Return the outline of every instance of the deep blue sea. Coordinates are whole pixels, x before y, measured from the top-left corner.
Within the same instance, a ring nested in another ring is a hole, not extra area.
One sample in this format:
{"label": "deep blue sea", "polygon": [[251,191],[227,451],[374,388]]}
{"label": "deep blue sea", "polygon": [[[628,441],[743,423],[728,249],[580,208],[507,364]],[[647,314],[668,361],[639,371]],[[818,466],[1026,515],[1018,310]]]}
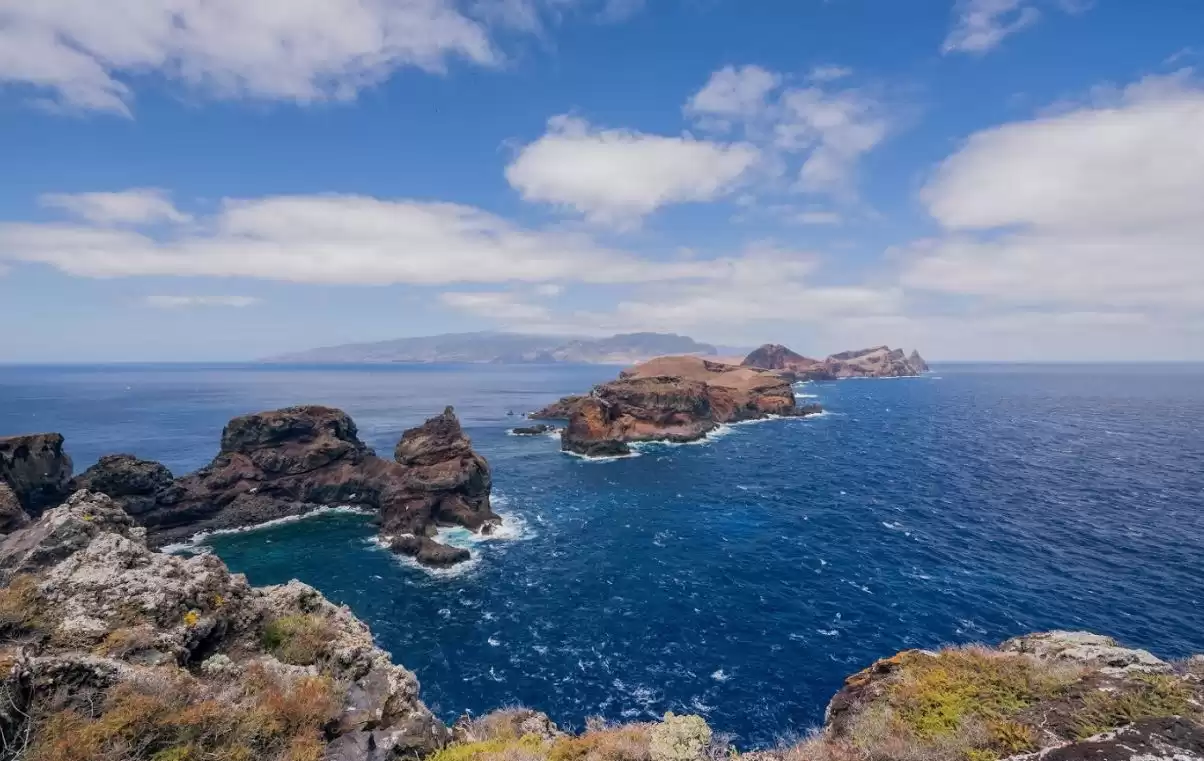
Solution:
{"label": "deep blue sea", "polygon": [[455,573],[431,574],[374,547],[366,518],[335,514],[212,540],[216,552],[258,584],[301,578],[351,608],[371,625],[380,643],[420,676],[426,701],[445,718],[521,702],[578,727],[588,715],[633,719],[674,711],[698,712],[745,745],[762,744],[815,725],[844,676],[902,648],[980,641],[1054,627],[1099,631],[1170,657],[1204,650],[1204,365],[948,365],[921,379],[843,381],[805,385],[829,411],[818,418],[741,425],[702,445],[646,447],[637,458],[592,463],[562,455],[551,437],[510,437],[508,410],[525,411],[614,376],[616,367],[419,366],[322,368],[255,366],[0,367],[0,434],[48,430],[64,432],[78,471],[115,450],[160,460],[180,474],[212,458],[224,422],[237,414],[299,403],[333,404],[353,414],[364,439],[387,455],[403,430],[453,403],[477,446],[493,466],[497,508],[508,517],[508,537],[473,544],[478,560]]}

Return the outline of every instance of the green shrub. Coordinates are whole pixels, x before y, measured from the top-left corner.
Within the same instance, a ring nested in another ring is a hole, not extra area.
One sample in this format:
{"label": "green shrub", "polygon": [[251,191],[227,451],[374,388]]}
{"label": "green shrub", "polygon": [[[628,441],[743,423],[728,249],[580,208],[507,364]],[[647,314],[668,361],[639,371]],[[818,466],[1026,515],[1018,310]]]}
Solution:
{"label": "green shrub", "polygon": [[261,635],[261,642],[264,647],[281,661],[289,664],[307,666],[319,663],[325,655],[328,645],[337,636],[333,626],[327,619],[311,614],[297,614],[276,618],[266,624]]}
{"label": "green shrub", "polygon": [[1132,685],[1120,689],[1094,692],[1085,698],[1083,707],[1077,716],[1076,733],[1081,739],[1143,719],[1190,714],[1196,713],[1191,702],[1192,696],[1190,688],[1182,679],[1172,675],[1151,674],[1138,676]]}

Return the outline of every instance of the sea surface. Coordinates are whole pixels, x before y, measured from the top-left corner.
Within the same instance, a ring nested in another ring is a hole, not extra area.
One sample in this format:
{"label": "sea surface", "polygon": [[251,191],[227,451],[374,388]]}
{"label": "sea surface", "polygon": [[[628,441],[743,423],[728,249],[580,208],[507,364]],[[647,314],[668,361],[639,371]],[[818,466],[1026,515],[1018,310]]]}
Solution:
{"label": "sea surface", "polygon": [[452,403],[495,473],[495,506],[508,520],[502,538],[476,542],[459,531],[447,538],[473,547],[475,561],[450,573],[430,573],[375,547],[366,517],[333,513],[281,526],[210,539],[214,551],[258,585],[299,578],[355,610],[399,661],[418,673],[426,702],[447,719],[508,704],[529,704],[574,727],[593,715],[629,720],[655,717],[667,710],[697,712],[745,746],[769,743],[816,725],[845,676],[902,648],[983,641],[1049,628],[1090,629],[1173,658],[1204,649],[1204,365],[946,365],[924,378],[814,383],[797,388],[826,406],[822,417],[733,426],[702,445],[644,447],[634,458],[592,463],[565,455],[553,438],[508,436],[520,413],[614,376],[616,368],[580,366],[422,366],[340,367],[132,365],[97,367],[0,367],[0,435],[47,430],[63,432],[78,471],[116,450],[160,460],[178,474],[203,465],[214,455],[224,422],[237,414],[301,403],[337,405],[353,415],[365,440],[387,456],[403,430]]}

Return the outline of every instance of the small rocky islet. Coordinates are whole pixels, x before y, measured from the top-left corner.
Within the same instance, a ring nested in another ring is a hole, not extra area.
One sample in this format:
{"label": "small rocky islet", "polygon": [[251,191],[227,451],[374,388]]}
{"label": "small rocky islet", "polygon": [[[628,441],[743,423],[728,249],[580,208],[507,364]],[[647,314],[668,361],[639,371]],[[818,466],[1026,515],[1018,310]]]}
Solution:
{"label": "small rocky islet", "polygon": [[[1050,632],[1017,637],[992,648],[978,645],[900,652],[848,677],[829,704],[823,724],[804,739],[742,752],[698,717],[666,715],[661,721],[611,724],[591,719],[580,732],[566,732],[536,710],[509,707],[447,726],[422,702],[417,678],[376,646],[366,625],[303,582],[256,588],[213,555],[168,555],[157,549],[201,531],[242,527],[339,504],[374,510],[385,544],[430,566],[459,562],[465,552],[434,541],[435,528],[450,524],[488,533],[501,519],[489,507],[490,469],[463,432],[452,408],[403,434],[390,461],[379,457],[360,441],[353,421],[340,410],[309,405],[238,417],[225,426],[218,454],[207,467],[176,479],[161,463],[110,454],[75,478],[62,435],[42,434],[0,439],[0,585],[0,761],[401,761],[712,761],[735,757],[767,761],[1204,761],[1204,656],[1171,663],[1103,636],[1082,632]],[[542,412],[568,421],[563,447],[610,454],[635,441],[697,439],[727,421],[814,413],[818,406],[796,404],[790,382],[820,377],[901,377],[926,371],[922,358],[884,347],[811,360],[769,344],[736,365],[676,356],[641,364],[584,396],[566,398]]]}

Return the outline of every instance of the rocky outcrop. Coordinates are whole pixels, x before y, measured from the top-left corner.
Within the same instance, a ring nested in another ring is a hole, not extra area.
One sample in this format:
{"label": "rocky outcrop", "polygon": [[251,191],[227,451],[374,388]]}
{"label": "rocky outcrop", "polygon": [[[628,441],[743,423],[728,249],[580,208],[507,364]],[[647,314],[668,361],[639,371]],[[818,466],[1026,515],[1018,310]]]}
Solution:
{"label": "rocky outcrop", "polygon": [[597,386],[587,397],[567,397],[551,407],[568,411],[570,420],[562,435],[562,447],[567,451],[587,456],[615,456],[630,453],[629,443],[648,441],[687,442],[702,438],[723,423],[764,418],[770,416],[802,416],[819,412],[818,405],[798,406],[789,382],[778,373],[720,363],[697,357],[686,356],[657,358],[624,371],[618,380]]}
{"label": "rocky outcrop", "polygon": [[[14,710],[0,717],[7,738],[26,737],[25,748],[46,750],[72,743],[74,758],[106,758],[264,758],[393,759],[425,754],[444,745],[451,734],[420,701],[418,680],[375,646],[369,629],[345,608],[334,605],[313,588],[295,581],[277,587],[255,588],[212,555],[181,557],[153,552],[145,543],[145,532],[106,495],[80,491],[29,527],[0,542],[0,568],[6,587],[0,591],[0,633],[9,644],[0,646],[3,686]],[[355,755],[355,748],[375,749],[375,755]]]}
{"label": "rocky outcrop", "polygon": [[517,436],[536,436],[551,433],[557,430],[554,426],[545,424],[537,424],[537,425],[513,428],[510,433]]}
{"label": "rocky outcrop", "polygon": [[1199,723],[1178,717],[1160,717],[1140,720],[1115,730],[1098,734],[1082,740],[1062,744],[1033,753],[1012,756],[1008,761],[1204,761],[1204,728]]}
{"label": "rocky outcrop", "polygon": [[743,366],[775,370],[795,381],[830,380],[859,377],[907,377],[919,375],[928,371],[928,366],[915,350],[908,358],[902,350],[882,346],[833,354],[822,361],[802,356],[781,345],[767,344],[751,352],[742,362]]}
{"label": "rocky outcrop", "polygon": [[561,420],[568,420],[572,415],[575,408],[588,395],[569,395],[541,409],[528,413],[527,417],[532,419]]}
{"label": "rocky outcrop", "polygon": [[[355,506],[376,512],[385,538],[397,551],[414,556],[421,562],[444,565],[466,559],[467,552],[444,546],[431,538],[439,525],[460,525],[475,531],[489,531],[501,520],[490,508],[491,479],[488,464],[472,448],[451,409],[404,434],[391,461],[379,457],[359,439],[354,421],[343,411],[322,406],[301,406],[237,417],[224,428],[219,453],[207,467],[175,479],[163,465],[128,455],[108,455],[75,479],[75,486],[110,495],[148,531],[152,547],[180,541],[201,532],[244,527],[309,512],[322,506]],[[413,540],[392,541],[402,535],[413,535]]]}
{"label": "rocky outcrop", "polygon": [[62,436],[56,432],[5,437],[0,437],[0,481],[8,485],[27,514],[36,517],[47,507],[59,504],[70,492],[70,482],[73,466],[63,447],[64,441]]}
{"label": "rocky outcrop", "polygon": [[1144,673],[1165,673],[1171,671],[1171,666],[1148,651],[1123,647],[1114,638],[1086,632],[1052,631],[1025,635],[1007,640],[999,646],[999,651],[1030,654],[1045,661],[1059,661],[1088,665],[1110,675]]}

